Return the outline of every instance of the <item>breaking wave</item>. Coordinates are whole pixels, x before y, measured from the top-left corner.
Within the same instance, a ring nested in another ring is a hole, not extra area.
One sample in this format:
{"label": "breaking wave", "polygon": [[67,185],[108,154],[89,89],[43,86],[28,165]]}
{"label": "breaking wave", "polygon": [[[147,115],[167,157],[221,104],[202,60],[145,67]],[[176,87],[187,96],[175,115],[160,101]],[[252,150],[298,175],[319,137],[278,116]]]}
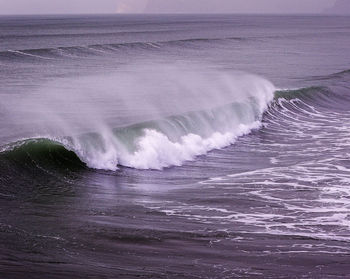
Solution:
{"label": "breaking wave", "polygon": [[[225,74],[218,72],[210,72],[204,75],[195,71],[183,72],[176,68],[160,66],[165,74],[158,70],[155,76],[147,70],[141,69],[123,78],[118,76],[124,83],[115,84],[115,76],[107,77],[103,75],[102,80],[95,79],[91,84],[84,80],[80,81],[92,90],[91,94],[86,90],[70,92],[65,89],[58,91],[52,90],[52,84],[37,94],[40,99],[22,100],[24,111],[29,106],[39,113],[37,119],[47,119],[47,125],[56,128],[63,125],[62,133],[69,136],[53,135],[26,139],[11,143],[2,148],[0,161],[5,160],[9,161],[16,160],[17,156],[33,157],[33,162],[48,160],[61,163],[61,156],[72,158],[71,152],[88,167],[115,171],[121,166],[139,169],[154,169],[159,170],[169,167],[182,165],[184,161],[194,160],[196,156],[203,155],[214,149],[219,149],[234,143],[237,138],[260,126],[262,116],[273,98],[275,88],[269,81],[256,76],[240,74],[230,78]],[[104,121],[101,115],[118,114],[114,107],[126,107],[130,105],[130,115],[134,116],[138,110],[153,112],[151,120],[137,121],[133,123],[121,122],[114,129]],[[94,88],[99,88],[103,85],[106,92],[102,104],[91,102],[95,97],[102,97]],[[119,93],[111,93],[112,88],[119,88],[125,99],[121,101]],[[82,132],[76,129],[75,122],[92,132]],[[70,115],[68,118],[61,118],[63,112]],[[81,88],[77,83],[73,88]],[[41,152],[47,155],[42,157]],[[145,90],[148,95],[143,95]]]}
{"label": "breaking wave", "polygon": [[[263,112],[267,107],[270,96],[266,96],[266,104],[260,103],[253,99],[247,103],[235,103],[222,107],[204,111],[192,112],[183,115],[173,116],[163,119],[141,123],[126,127],[111,130],[104,133],[89,133],[73,137],[53,138],[47,137],[26,139],[4,146],[0,156],[1,160],[14,161],[22,163],[26,161],[34,163],[38,161],[61,165],[70,164],[79,165],[79,160],[91,168],[110,170],[117,170],[118,165],[140,169],[161,169],[172,166],[180,166],[184,161],[193,160],[196,156],[205,154],[210,150],[222,148],[234,143],[237,138],[260,126],[260,120]],[[272,88],[266,94],[273,93]]]}

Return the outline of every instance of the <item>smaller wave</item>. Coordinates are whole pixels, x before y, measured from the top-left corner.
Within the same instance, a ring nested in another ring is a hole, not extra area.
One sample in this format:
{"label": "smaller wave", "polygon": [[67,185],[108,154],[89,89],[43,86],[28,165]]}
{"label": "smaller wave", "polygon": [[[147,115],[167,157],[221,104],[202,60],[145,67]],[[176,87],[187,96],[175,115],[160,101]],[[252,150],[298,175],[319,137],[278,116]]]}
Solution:
{"label": "smaller wave", "polygon": [[350,73],[350,69],[346,69],[348,70],[344,70],[333,74],[332,75],[340,76],[345,75],[349,75]]}
{"label": "smaller wave", "polygon": [[190,47],[194,44],[200,44],[204,42],[210,43],[217,42],[223,42],[232,40],[241,41],[246,40],[246,38],[232,37],[225,38],[196,38],[166,41],[144,42],[136,42],[109,44],[98,44],[83,46],[57,47],[55,48],[27,49],[0,51],[0,59],[5,60],[10,60],[12,61],[30,59],[54,59],[67,57],[74,58],[84,57],[96,55],[100,55],[114,53],[121,50],[158,50],[164,47],[175,46]]}
{"label": "smaller wave", "polygon": [[275,100],[278,100],[279,98],[283,98],[287,100],[291,100],[297,98],[304,99],[302,100],[309,99],[318,98],[319,96],[318,95],[326,94],[326,95],[330,93],[328,89],[329,88],[318,86],[313,86],[309,87],[291,89],[278,89],[275,93],[275,97],[274,95]]}
{"label": "smaller wave", "polygon": [[337,80],[345,78],[348,78],[350,75],[350,69],[348,69],[334,73],[328,74],[330,75],[320,76],[315,76],[310,79],[312,81],[319,80],[317,81],[328,80]]}
{"label": "smaller wave", "polygon": [[290,101],[297,99],[308,105],[320,107],[337,111],[338,110],[342,111],[347,110],[350,102],[350,96],[348,88],[345,87],[340,84],[332,86],[314,86],[296,89],[277,90],[275,94],[275,101],[282,99]]}

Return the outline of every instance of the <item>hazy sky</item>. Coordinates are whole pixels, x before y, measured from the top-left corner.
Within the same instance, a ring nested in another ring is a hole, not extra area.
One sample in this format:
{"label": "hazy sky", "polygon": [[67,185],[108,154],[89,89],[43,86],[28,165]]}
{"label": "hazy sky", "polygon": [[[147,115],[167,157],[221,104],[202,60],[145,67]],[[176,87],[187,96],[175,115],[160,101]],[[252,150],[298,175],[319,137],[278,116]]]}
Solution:
{"label": "hazy sky", "polygon": [[318,13],[334,5],[336,0],[0,0],[0,14],[58,14],[95,13],[136,13],[143,12],[154,13],[189,12],[187,13],[202,12],[206,13],[213,12],[220,13],[224,12],[239,13]]}
{"label": "hazy sky", "polygon": [[220,13],[224,12],[239,13],[319,13],[334,4],[335,0],[148,0],[148,3],[146,7],[146,12],[168,12],[172,11],[179,12],[199,12],[208,13],[213,12]]}

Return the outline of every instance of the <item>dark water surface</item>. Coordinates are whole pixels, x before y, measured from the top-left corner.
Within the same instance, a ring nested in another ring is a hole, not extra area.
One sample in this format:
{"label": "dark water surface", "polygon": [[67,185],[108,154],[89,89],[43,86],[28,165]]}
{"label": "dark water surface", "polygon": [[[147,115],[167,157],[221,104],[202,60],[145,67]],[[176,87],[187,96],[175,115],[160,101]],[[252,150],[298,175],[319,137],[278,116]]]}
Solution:
{"label": "dark water surface", "polygon": [[50,16],[0,17],[0,279],[19,278],[350,278],[350,53],[350,18],[325,16],[277,16],[189,15],[145,16],[118,15],[114,16]]}

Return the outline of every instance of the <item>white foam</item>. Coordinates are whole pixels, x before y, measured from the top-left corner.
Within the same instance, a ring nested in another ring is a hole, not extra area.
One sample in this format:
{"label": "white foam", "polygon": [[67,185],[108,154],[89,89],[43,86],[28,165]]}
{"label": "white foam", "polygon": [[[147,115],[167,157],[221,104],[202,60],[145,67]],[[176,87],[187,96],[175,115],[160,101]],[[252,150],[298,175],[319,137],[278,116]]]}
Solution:
{"label": "white foam", "polygon": [[193,160],[196,156],[205,154],[210,150],[222,148],[234,143],[237,138],[247,133],[252,129],[258,127],[259,123],[256,122],[250,125],[245,125],[241,124],[236,131],[224,133],[215,132],[209,138],[202,138],[201,136],[194,134],[188,134],[182,137],[179,142],[172,142],[166,135],[154,130],[146,129],[145,134],[139,141],[137,151],[132,154],[126,154],[121,156],[120,160],[120,164],[130,167],[141,169],[162,169],[171,166],[180,166],[184,161]]}

